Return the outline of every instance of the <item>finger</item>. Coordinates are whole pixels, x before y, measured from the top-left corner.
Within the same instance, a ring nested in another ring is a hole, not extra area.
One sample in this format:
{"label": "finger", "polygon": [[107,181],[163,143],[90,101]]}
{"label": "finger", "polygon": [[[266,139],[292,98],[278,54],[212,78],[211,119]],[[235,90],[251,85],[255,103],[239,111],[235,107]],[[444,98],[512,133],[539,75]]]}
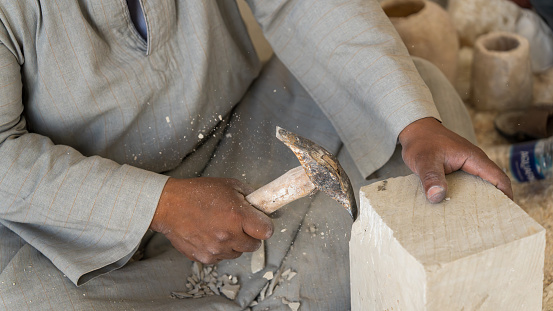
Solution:
{"label": "finger", "polygon": [[439,203],[445,198],[447,191],[447,183],[443,166],[443,161],[437,161],[434,159],[429,159],[421,159],[415,163],[415,170],[422,183],[425,195],[431,203]]}
{"label": "finger", "polygon": [[254,191],[255,190],[248,185],[243,183],[236,179],[231,178],[227,179],[227,180],[234,189],[244,196],[246,196]]}
{"label": "finger", "polygon": [[204,257],[209,257],[209,259],[221,260],[226,259],[234,259],[240,257],[242,254],[242,252],[239,252],[231,248],[226,247],[223,249],[224,248],[219,249],[216,251],[211,251],[207,250],[207,256]]}
{"label": "finger", "polygon": [[202,252],[195,254],[194,258],[191,260],[199,262],[206,265],[211,265],[218,264],[221,260],[225,259],[220,257],[215,257],[215,256],[207,252]]}
{"label": "finger", "polygon": [[[222,242],[213,242],[200,248],[201,252],[205,252],[211,257],[218,259],[232,259],[237,258],[241,256],[243,252],[237,250],[234,246],[236,243],[236,237],[231,240]],[[246,234],[240,233],[242,239],[246,237]],[[233,236],[237,236],[234,233]]]}
{"label": "finger", "polygon": [[475,152],[467,159],[461,169],[466,172],[478,176],[492,184],[506,195],[512,200],[513,198],[513,192],[510,179],[493,161],[489,159],[485,153],[482,151],[480,152]]}
{"label": "finger", "polygon": [[244,211],[242,223],[242,228],[244,233],[255,239],[260,240],[265,240],[271,237],[274,231],[274,229],[272,221],[267,215],[248,204]]}
{"label": "finger", "polygon": [[202,250],[196,247],[192,244],[182,239],[170,239],[171,243],[178,251],[184,255],[189,259],[193,261],[208,265],[216,264],[223,259],[205,250]]}
{"label": "finger", "polygon": [[239,258],[242,254],[242,252],[237,252],[239,251],[232,250],[232,251],[225,253],[219,255],[219,258],[226,259],[234,259]]}
{"label": "finger", "polygon": [[244,233],[242,236],[233,243],[233,250],[243,253],[244,252],[253,252],[257,250],[261,245],[261,240],[253,238],[250,236]]}

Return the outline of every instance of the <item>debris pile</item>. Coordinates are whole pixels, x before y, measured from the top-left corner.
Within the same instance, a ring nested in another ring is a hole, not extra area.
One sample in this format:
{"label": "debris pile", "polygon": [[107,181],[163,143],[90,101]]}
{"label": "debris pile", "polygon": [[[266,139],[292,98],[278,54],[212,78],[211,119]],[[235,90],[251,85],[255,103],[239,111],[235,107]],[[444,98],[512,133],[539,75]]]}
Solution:
{"label": "debris pile", "polygon": [[240,289],[237,278],[238,277],[226,274],[219,277],[217,270],[217,266],[204,266],[200,263],[194,262],[192,267],[193,275],[187,278],[186,291],[182,292],[172,292],[171,295],[174,298],[184,299],[189,298],[199,298],[216,295],[222,295],[234,301]]}
{"label": "debris pile", "polygon": [[[217,266],[205,266],[200,263],[194,262],[192,266],[192,275],[187,278],[186,291],[176,291],[171,293],[171,297],[180,299],[199,298],[216,295],[224,296],[231,300],[236,298],[241,286],[238,282],[238,277],[226,274],[219,276],[217,270]],[[269,281],[262,289],[258,295],[248,307],[254,307],[273,294],[273,293],[283,282],[292,280],[298,273],[289,268],[285,270],[281,267],[275,274],[271,271],[266,272],[263,277]],[[300,306],[300,301],[289,301],[285,298],[282,298],[282,303],[286,305],[293,311],[297,311]]]}
{"label": "debris pile", "polygon": [[[298,274],[290,269],[287,269],[283,271],[283,269],[279,269],[275,275],[270,271],[265,273],[263,277],[270,281],[262,289],[258,295],[255,299],[249,306],[250,307],[255,306],[260,303],[268,297],[272,295],[275,289],[279,286],[285,281],[290,281]],[[285,303],[293,310],[294,310],[295,305],[291,306],[289,303]],[[299,309],[299,302],[293,302],[294,304],[297,303]],[[283,297],[283,304],[285,300]]]}

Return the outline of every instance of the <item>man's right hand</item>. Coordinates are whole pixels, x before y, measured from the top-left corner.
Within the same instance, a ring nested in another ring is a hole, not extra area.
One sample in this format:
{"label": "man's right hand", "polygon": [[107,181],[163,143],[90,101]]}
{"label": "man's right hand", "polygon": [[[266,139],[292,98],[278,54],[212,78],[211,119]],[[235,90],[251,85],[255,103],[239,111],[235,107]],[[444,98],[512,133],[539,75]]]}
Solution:
{"label": "man's right hand", "polygon": [[251,192],[250,188],[235,179],[215,178],[203,178],[181,179],[169,178],[164,188],[151,224],[150,228],[165,235],[176,249],[192,260],[207,264],[214,264],[224,259],[232,259],[240,257],[243,252],[253,252],[260,247],[261,241],[271,237],[274,229],[271,219],[266,215],[252,206],[244,198]]}

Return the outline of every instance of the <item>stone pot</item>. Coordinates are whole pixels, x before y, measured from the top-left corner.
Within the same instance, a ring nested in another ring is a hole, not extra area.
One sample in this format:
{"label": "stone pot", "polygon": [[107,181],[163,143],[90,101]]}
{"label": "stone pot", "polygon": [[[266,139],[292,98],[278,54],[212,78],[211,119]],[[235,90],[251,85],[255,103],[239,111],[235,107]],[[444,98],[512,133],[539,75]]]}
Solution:
{"label": "stone pot", "polygon": [[532,104],[533,78],[529,54],[529,45],[528,40],[517,34],[505,32],[491,32],[478,38],[475,43],[472,70],[471,102],[477,110],[494,110],[503,111],[513,109],[519,109],[527,107]]}
{"label": "stone pot", "polygon": [[390,19],[406,46],[411,55],[420,57],[429,61],[436,65],[445,75],[451,82],[455,81],[457,70],[457,62],[459,47],[457,32],[449,17],[448,13],[439,5],[433,2],[424,0],[386,0],[380,3],[384,11]]}
{"label": "stone pot", "polygon": [[462,45],[473,46],[478,36],[494,31],[514,32],[517,20],[518,20],[521,8],[509,1],[503,0],[449,0],[448,11],[452,21],[456,28]]}

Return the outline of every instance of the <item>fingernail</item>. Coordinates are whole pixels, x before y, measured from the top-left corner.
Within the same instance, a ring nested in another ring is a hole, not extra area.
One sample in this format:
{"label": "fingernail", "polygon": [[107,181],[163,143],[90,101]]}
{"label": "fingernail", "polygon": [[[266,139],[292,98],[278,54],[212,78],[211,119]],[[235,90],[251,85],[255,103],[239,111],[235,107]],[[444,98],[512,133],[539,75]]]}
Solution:
{"label": "fingernail", "polygon": [[433,186],[428,190],[427,194],[427,197],[432,201],[436,201],[440,198],[439,197],[444,195],[444,188],[439,186]]}

